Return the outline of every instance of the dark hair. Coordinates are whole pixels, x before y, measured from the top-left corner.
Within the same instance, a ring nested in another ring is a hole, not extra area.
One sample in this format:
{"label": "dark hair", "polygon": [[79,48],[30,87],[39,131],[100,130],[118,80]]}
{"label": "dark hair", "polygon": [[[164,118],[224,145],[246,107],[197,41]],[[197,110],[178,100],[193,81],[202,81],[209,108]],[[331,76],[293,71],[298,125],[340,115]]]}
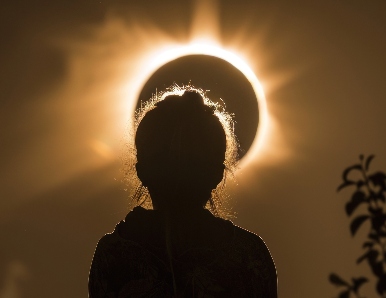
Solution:
{"label": "dark hair", "polygon": [[[139,205],[149,205],[149,198],[146,187],[150,186],[168,191],[174,187],[178,193],[181,189],[199,193],[201,186],[205,191],[215,189],[209,197],[204,197],[200,204],[205,205],[209,200],[208,208],[217,215],[224,215],[224,212],[220,212],[222,202],[220,198],[223,193],[227,173],[233,173],[237,159],[237,143],[233,132],[232,119],[219,105],[212,102],[208,99],[203,91],[190,85],[182,87],[174,85],[165,92],[157,96],[153,96],[151,100],[146,103],[143,108],[136,112],[135,133],[136,162],[141,163],[141,173],[137,172],[142,181],[133,197]],[[213,174],[216,172],[221,165],[221,176],[213,186]],[[225,176],[223,171],[225,167]]]}

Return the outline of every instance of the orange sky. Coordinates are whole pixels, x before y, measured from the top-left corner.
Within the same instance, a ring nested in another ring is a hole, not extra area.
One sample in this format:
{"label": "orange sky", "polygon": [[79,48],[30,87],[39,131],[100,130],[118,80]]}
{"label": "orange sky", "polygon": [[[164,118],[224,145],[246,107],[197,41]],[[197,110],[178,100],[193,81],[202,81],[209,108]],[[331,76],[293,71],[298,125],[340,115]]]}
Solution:
{"label": "orange sky", "polygon": [[[386,112],[386,2],[380,0],[368,1],[298,1],[295,5],[286,1],[221,1],[201,6],[194,1],[120,1],[6,1],[2,4],[1,17],[0,126],[1,161],[0,174],[0,298],[29,298],[62,297],[86,297],[88,270],[96,243],[103,234],[112,231],[115,225],[127,212],[128,199],[122,183],[119,160],[126,126],[135,102],[131,100],[142,81],[137,71],[147,63],[149,55],[172,45],[188,43],[200,31],[204,41],[215,37],[220,45],[234,50],[244,57],[263,85],[273,127],[265,155],[244,166],[237,175],[237,187],[233,182],[229,186],[239,216],[233,222],[262,236],[269,247],[277,265],[280,298],[332,297],[338,292],[326,279],[332,270],[348,278],[368,273],[366,265],[356,266],[355,261],[360,254],[361,233],[353,240],[349,234],[349,220],[345,217],[344,206],[350,192],[336,193],[342,170],[357,161],[359,154],[376,154],[372,169],[386,169],[385,140]],[[373,283],[363,286],[363,296],[374,296]]]}

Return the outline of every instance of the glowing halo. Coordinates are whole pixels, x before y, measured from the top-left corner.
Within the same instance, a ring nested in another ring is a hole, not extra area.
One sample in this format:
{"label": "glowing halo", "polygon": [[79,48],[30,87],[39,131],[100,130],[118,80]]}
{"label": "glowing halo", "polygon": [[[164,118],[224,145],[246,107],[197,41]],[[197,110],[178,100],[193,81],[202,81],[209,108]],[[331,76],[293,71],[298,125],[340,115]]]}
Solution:
{"label": "glowing halo", "polygon": [[190,43],[192,44],[181,45],[177,45],[160,50],[153,54],[153,58],[148,59],[145,65],[143,65],[142,72],[137,76],[137,80],[133,84],[133,97],[131,101],[131,110],[134,111],[135,107],[135,103],[143,87],[147,81],[156,70],[169,62],[184,56],[193,55],[205,55],[219,58],[229,63],[243,74],[251,84],[258,102],[258,107],[259,121],[256,134],[252,144],[245,156],[240,160],[240,168],[243,168],[259,155],[264,145],[267,135],[269,119],[266,101],[263,89],[261,84],[252,70],[244,60],[240,58],[240,56],[215,44],[210,44]]}

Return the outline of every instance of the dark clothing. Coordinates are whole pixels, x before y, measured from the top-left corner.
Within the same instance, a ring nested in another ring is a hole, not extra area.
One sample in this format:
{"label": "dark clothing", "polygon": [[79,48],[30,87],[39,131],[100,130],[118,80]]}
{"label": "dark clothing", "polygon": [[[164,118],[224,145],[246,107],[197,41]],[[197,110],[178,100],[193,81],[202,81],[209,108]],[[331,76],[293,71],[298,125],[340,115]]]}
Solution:
{"label": "dark clothing", "polygon": [[91,267],[89,279],[89,298],[116,297],[120,298],[133,297],[244,297],[277,298],[277,280],[275,266],[268,249],[260,237],[235,225],[231,222],[215,217],[207,210],[200,210],[194,217],[184,218],[171,218],[162,216],[160,212],[136,207],[116,227],[113,233],[106,235],[100,239],[96,249]]}

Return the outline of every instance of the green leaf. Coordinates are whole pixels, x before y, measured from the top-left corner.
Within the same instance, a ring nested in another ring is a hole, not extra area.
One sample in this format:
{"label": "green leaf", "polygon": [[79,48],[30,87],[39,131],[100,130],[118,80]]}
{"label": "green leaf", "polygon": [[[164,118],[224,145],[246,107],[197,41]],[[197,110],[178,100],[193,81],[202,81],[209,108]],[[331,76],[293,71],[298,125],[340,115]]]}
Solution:
{"label": "green leaf", "polygon": [[368,215],[363,215],[359,216],[353,220],[350,226],[350,228],[352,236],[354,236],[359,228],[369,217]]}
{"label": "green leaf", "polygon": [[353,195],[351,201],[349,201],[346,205],[346,212],[348,216],[350,216],[360,204],[366,201],[366,197],[364,193],[361,191],[356,191]]}
{"label": "green leaf", "polygon": [[329,281],[333,284],[337,286],[345,286],[349,287],[350,286],[349,283],[344,280],[336,274],[335,273],[331,273],[329,276]]}
{"label": "green leaf", "polygon": [[375,156],[376,155],[371,155],[367,157],[365,164],[365,170],[368,171],[369,167],[369,166],[371,162]]}

